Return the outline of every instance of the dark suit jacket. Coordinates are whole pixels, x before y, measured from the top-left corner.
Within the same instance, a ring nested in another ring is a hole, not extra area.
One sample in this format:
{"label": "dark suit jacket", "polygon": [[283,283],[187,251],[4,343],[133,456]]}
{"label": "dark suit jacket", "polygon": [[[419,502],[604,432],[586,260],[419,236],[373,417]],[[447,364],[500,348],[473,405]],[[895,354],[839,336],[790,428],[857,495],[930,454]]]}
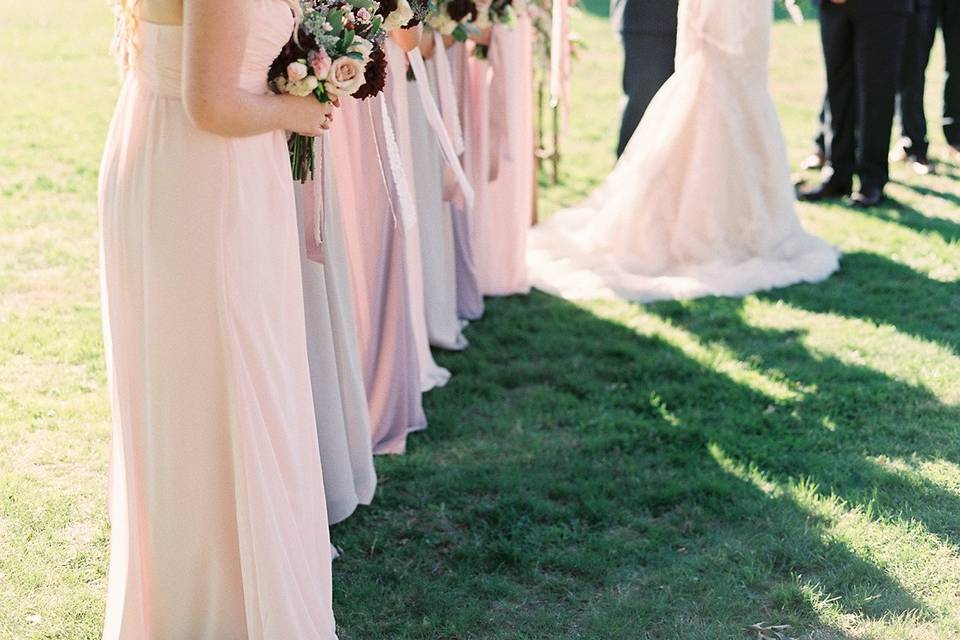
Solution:
{"label": "dark suit jacket", "polygon": [[[847,0],[846,4],[851,9],[868,13],[909,13],[914,11],[915,7],[915,0]],[[813,4],[817,6],[831,4],[829,0],[813,0]]]}
{"label": "dark suit jacket", "polygon": [[640,33],[673,34],[677,32],[678,0],[611,0],[611,16],[616,29],[623,33]]}

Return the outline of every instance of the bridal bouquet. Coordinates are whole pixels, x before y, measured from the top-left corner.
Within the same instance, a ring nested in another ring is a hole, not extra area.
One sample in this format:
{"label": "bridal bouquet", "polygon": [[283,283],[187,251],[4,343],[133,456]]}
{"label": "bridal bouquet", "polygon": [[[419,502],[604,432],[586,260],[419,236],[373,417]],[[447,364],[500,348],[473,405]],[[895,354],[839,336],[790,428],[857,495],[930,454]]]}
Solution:
{"label": "bridal bouquet", "polygon": [[[383,50],[384,35],[387,30],[405,25],[414,15],[408,0],[386,0],[384,8],[376,0],[305,0],[302,4],[303,14],[298,30],[273,62],[268,73],[269,84],[275,92],[304,97],[311,96],[325,104],[346,96],[364,99],[377,95],[383,90],[386,80],[386,56]],[[314,175],[313,138],[294,133],[288,142],[294,178],[303,182]]]}

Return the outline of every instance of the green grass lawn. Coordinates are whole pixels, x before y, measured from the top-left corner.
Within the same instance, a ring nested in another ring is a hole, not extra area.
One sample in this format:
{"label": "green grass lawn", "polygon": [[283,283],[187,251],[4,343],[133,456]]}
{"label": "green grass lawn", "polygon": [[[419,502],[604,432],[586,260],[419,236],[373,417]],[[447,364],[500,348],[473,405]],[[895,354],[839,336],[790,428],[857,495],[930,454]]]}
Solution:
{"label": "green grass lawn", "polygon": [[[747,298],[647,305],[616,303],[573,304],[539,294],[489,302],[487,318],[469,328],[470,351],[437,357],[456,374],[449,386],[426,397],[431,429],[412,438],[408,456],[377,461],[382,484],[375,504],[332,531],[345,556],[335,564],[336,609],[344,640],[483,639],[710,640],[743,637],[746,624],[788,624],[796,638],[960,639],[960,167],[941,157],[940,175],[919,179],[897,168],[889,205],[865,213],[835,205],[800,207],[805,224],[844,250],[843,271],[821,286],[801,286]],[[0,0],[0,202],[0,639],[98,639],[103,609],[108,537],[105,496],[109,428],[98,307],[95,194],[99,153],[119,82],[106,51],[112,27],[106,0],[40,3]],[[617,120],[619,53],[599,0],[593,1],[574,21],[582,40],[559,187],[540,182],[541,214],[582,199],[610,168]],[[823,84],[815,27],[776,25],[771,79],[795,162],[807,151]],[[941,72],[931,80],[931,115],[938,112]]]}

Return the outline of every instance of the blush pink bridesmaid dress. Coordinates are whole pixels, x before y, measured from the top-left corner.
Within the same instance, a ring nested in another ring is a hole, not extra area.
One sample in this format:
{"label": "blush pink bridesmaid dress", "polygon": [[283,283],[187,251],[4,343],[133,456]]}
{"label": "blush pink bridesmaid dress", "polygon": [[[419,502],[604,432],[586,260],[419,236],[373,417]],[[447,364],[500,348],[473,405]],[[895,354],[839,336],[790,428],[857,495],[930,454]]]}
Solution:
{"label": "blush pink bridesmaid dress", "polygon": [[[107,640],[195,639],[200,640],[335,639],[332,609],[330,549],[322,474],[308,367],[294,197],[283,131],[240,138],[223,137],[197,129],[188,117],[181,99],[182,27],[142,24],[138,59],[124,81],[106,145],[100,181],[101,253],[105,339],[114,424],[110,486],[111,536],[108,597],[103,637]],[[251,0],[254,14],[238,80],[242,89],[263,94],[268,66],[291,33],[293,20],[289,6],[279,0]]]}
{"label": "blush pink bridesmaid dress", "polygon": [[[474,248],[479,285],[483,295],[496,296],[528,293],[530,286],[526,266],[526,235],[532,221],[534,165],[532,73],[532,27],[528,15],[521,15],[514,29],[499,25],[494,26],[489,52],[489,115],[488,148],[490,153],[488,171],[490,182],[480,189],[485,192],[474,220]],[[475,69],[480,75],[487,72],[486,65],[478,64]]]}
{"label": "blush pink bridesmaid dress", "polygon": [[413,210],[396,141],[384,94],[365,100],[345,99],[330,137],[333,151],[333,162],[341,195],[344,229],[351,268],[360,351],[370,412],[373,450],[377,454],[404,453],[408,433],[425,428],[426,420],[423,410],[419,363],[413,326],[405,261],[405,216]]}

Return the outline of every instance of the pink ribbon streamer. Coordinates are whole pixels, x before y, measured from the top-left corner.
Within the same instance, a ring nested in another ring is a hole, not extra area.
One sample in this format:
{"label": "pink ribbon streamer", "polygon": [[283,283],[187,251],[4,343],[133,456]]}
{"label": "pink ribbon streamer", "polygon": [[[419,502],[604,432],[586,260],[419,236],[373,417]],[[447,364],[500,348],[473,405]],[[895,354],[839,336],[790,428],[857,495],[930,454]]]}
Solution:
{"label": "pink ribbon streamer", "polygon": [[329,182],[332,178],[327,170],[324,156],[326,151],[324,147],[325,137],[314,139],[315,165],[314,179],[308,181],[303,185],[302,193],[304,212],[304,227],[306,256],[308,260],[324,264],[324,230],[326,201],[331,191]]}
{"label": "pink ribbon streamer", "polygon": [[406,53],[415,77],[418,90],[427,120],[436,135],[439,146],[447,165],[453,173],[455,179],[463,193],[464,199],[469,207],[473,206],[475,194],[463,169],[454,146],[430,89],[430,79],[418,48]]}

